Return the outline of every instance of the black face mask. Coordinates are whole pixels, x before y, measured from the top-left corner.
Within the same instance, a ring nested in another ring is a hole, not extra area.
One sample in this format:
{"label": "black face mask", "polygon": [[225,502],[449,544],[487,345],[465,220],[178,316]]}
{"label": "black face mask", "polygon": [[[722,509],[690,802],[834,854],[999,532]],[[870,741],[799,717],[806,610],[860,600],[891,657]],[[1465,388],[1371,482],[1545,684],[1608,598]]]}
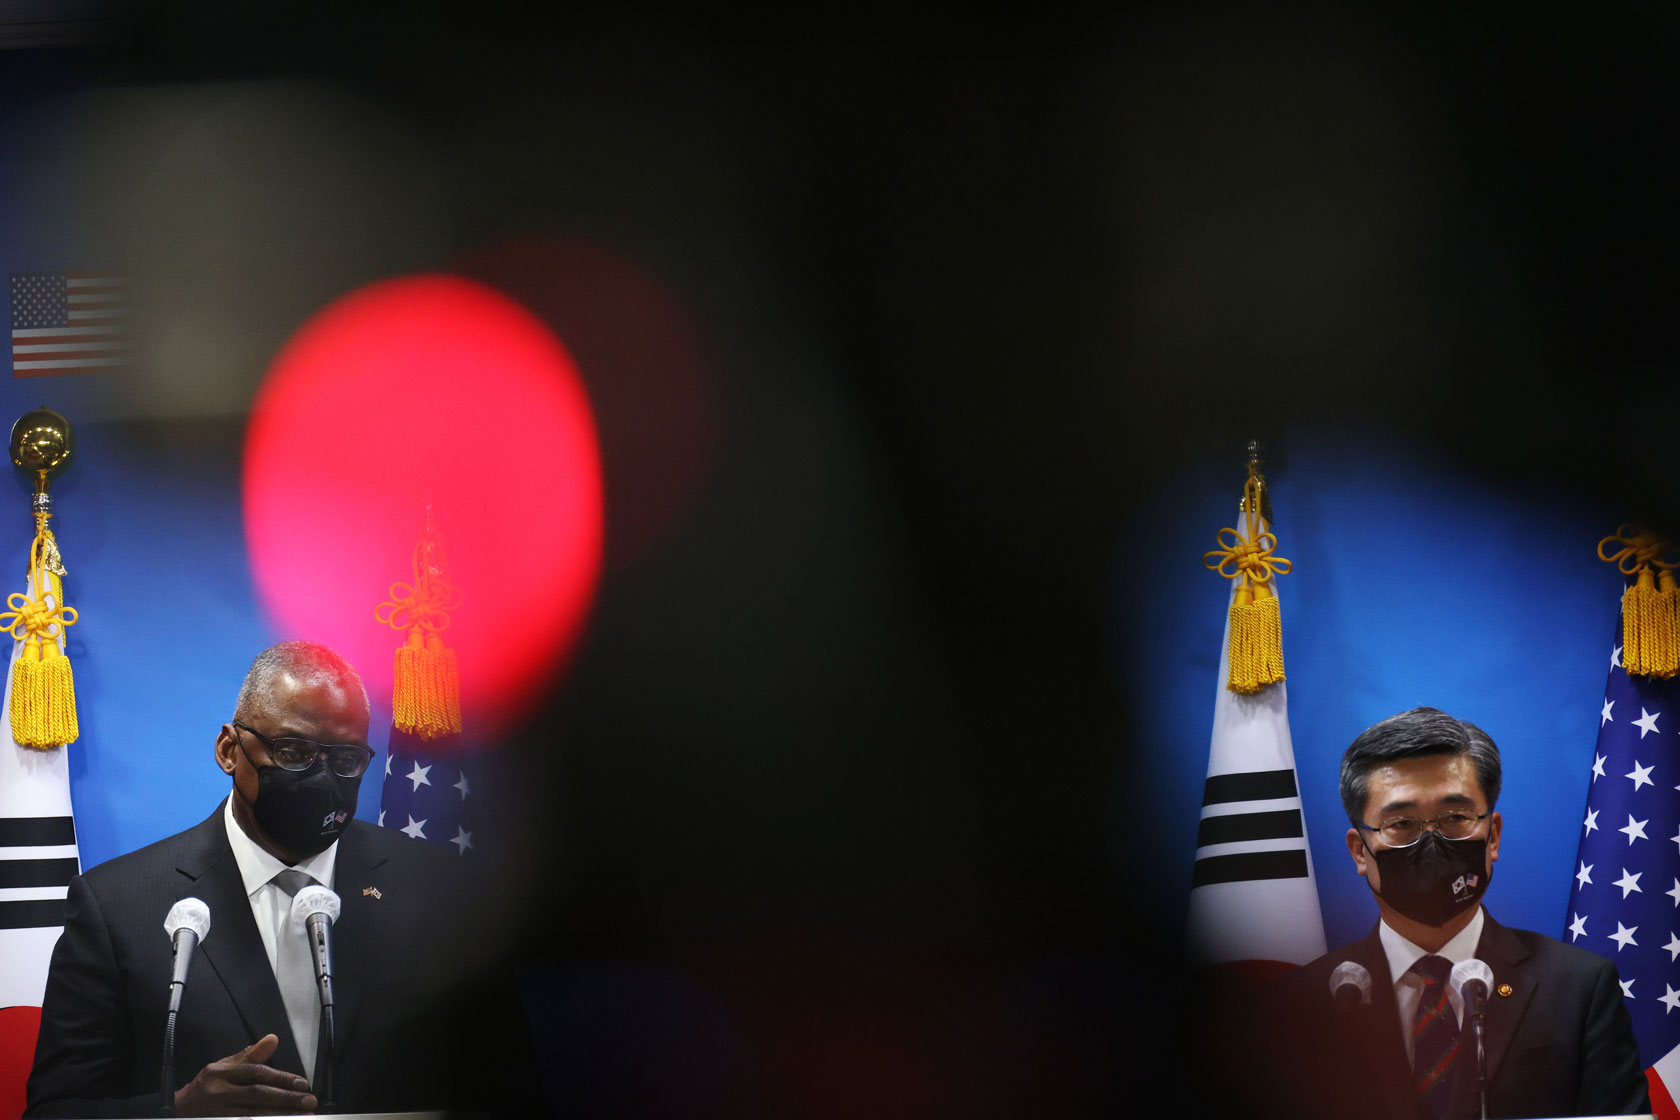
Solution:
{"label": "black face mask", "polygon": [[[288,771],[274,764],[260,766],[251,761],[258,773],[259,791],[255,802],[248,801],[261,828],[278,843],[301,858],[307,858],[324,850],[336,840],[354,814],[361,778],[344,778],[332,773],[322,757],[318,756],[310,768],[300,772]],[[251,760],[240,741],[240,750]]]}
{"label": "black face mask", "polygon": [[1398,913],[1426,926],[1439,927],[1476,904],[1485,891],[1491,876],[1486,860],[1487,838],[1448,840],[1429,830],[1412,847],[1371,851],[1383,884],[1378,896]]}

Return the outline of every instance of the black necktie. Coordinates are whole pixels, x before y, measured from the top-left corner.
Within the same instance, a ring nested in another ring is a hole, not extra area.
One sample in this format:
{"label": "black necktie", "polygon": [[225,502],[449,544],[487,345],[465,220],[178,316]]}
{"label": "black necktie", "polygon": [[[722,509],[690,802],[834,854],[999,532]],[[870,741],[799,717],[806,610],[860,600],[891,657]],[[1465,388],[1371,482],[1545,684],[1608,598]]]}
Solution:
{"label": "black necktie", "polygon": [[1448,979],[1452,965],[1446,958],[1427,954],[1410,969],[1424,981],[1412,1027],[1414,1085],[1421,1105],[1431,1120],[1440,1120],[1446,1115],[1452,1093],[1452,1073],[1458,1045],[1459,1029],[1455,1013],[1448,1000]]}

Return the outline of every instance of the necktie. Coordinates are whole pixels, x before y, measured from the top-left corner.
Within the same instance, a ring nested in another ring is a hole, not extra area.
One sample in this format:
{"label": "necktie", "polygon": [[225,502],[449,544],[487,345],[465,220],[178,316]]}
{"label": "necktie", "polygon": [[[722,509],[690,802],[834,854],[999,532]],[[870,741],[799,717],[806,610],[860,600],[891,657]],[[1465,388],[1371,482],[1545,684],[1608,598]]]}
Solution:
{"label": "necktie", "polygon": [[1412,1029],[1414,1085],[1425,1114],[1433,1120],[1439,1120],[1446,1115],[1452,1094],[1452,1073],[1458,1045],[1459,1029],[1455,1013],[1448,1001],[1448,980],[1452,964],[1442,956],[1426,955],[1410,969],[1424,980]]}
{"label": "necktie", "polygon": [[312,1081],[318,1042],[320,1007],[312,956],[306,934],[289,921],[290,901],[303,887],[314,882],[313,877],[291,868],[278,873],[272,880],[288,898],[276,936],[276,978],[287,1013],[288,1021],[302,1061],[304,1075]]}

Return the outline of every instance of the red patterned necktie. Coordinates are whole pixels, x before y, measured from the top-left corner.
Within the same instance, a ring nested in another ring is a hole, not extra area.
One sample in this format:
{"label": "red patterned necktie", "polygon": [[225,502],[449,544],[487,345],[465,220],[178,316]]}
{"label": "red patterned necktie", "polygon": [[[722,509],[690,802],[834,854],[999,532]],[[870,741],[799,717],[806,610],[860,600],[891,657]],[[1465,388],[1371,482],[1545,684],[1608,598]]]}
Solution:
{"label": "red patterned necktie", "polygon": [[1445,1118],[1452,1094],[1452,1076],[1459,1038],[1459,1027],[1455,1013],[1448,1000],[1448,979],[1452,965],[1446,958],[1428,954],[1413,965],[1411,971],[1423,979],[1424,985],[1420,995],[1412,1030],[1414,1085],[1420,1102],[1427,1116],[1434,1120]]}

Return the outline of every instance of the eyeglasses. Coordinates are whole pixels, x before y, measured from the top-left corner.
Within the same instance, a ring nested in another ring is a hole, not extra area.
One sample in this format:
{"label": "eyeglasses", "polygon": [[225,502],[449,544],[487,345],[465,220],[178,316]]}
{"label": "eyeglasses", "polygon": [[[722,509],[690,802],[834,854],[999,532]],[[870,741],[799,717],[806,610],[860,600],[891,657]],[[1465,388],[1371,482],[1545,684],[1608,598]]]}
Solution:
{"label": "eyeglasses", "polygon": [[1375,828],[1355,821],[1357,828],[1381,834],[1385,843],[1392,848],[1402,848],[1412,846],[1420,841],[1427,827],[1432,826],[1446,840],[1468,840],[1489,813],[1475,814],[1462,810],[1453,810],[1429,819],[1403,817],[1390,820]]}
{"label": "eyeglasses", "polygon": [[235,720],[232,726],[250,733],[263,743],[276,764],[288,771],[305,771],[312,767],[318,755],[326,757],[328,768],[337,776],[348,778],[360,777],[366,770],[374,755],[374,751],[365,745],[352,743],[325,744],[301,737],[269,737]]}

